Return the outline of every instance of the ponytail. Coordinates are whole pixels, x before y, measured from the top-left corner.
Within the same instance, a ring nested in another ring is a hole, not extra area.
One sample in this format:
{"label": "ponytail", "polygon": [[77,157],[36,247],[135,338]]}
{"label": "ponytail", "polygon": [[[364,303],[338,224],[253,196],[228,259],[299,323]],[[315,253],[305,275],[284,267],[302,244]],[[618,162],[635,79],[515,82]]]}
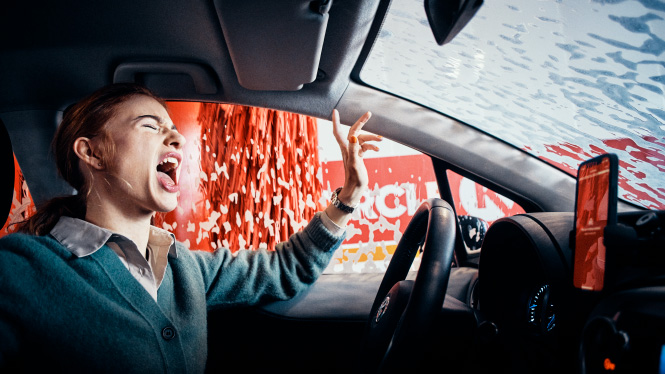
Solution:
{"label": "ponytail", "polygon": [[79,195],[72,195],[70,196],[57,197],[45,202],[28,220],[19,223],[17,232],[20,232],[39,236],[48,234],[59,220],[61,216],[67,216],[75,218],[84,219],[86,211],[85,199]]}

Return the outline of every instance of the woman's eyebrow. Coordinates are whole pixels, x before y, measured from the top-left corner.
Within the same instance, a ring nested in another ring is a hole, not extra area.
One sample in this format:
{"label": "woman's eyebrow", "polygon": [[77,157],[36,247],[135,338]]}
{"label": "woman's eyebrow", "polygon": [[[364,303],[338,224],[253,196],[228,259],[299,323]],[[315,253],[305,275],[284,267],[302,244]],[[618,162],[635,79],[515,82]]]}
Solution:
{"label": "woman's eyebrow", "polygon": [[137,117],[132,121],[137,121],[142,119],[145,118],[150,118],[161,124],[165,122],[163,120],[161,117],[154,115],[141,115]]}

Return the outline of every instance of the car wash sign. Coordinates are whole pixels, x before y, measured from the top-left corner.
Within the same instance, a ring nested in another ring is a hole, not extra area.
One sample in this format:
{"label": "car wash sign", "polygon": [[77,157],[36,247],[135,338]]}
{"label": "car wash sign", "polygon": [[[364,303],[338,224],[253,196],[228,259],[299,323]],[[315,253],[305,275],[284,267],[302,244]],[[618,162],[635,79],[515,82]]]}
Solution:
{"label": "car wash sign", "polygon": [[[368,158],[364,160],[369,176],[369,187],[347,228],[347,237],[337,258],[338,267],[349,262],[354,263],[354,268],[368,260],[379,268],[383,268],[383,262],[389,258],[415,212],[422,202],[429,198],[440,197],[430,157],[420,154]],[[447,173],[456,209],[457,215],[471,215],[485,219],[490,223],[499,218],[506,216],[524,212],[521,207],[510,200],[488,189],[454,173]],[[329,199],[333,190],[344,183],[344,171],[342,161],[330,161],[321,163],[321,174],[324,188],[323,197]]]}

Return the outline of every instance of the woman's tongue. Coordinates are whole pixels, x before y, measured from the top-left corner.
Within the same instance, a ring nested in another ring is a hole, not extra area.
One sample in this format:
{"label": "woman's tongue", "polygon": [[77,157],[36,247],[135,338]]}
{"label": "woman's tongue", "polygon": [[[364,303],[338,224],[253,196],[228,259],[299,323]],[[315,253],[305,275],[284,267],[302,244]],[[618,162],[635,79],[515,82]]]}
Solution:
{"label": "woman's tongue", "polygon": [[163,172],[159,171],[157,173],[157,178],[160,184],[166,191],[171,192],[177,192],[179,189],[179,187],[169,175]]}

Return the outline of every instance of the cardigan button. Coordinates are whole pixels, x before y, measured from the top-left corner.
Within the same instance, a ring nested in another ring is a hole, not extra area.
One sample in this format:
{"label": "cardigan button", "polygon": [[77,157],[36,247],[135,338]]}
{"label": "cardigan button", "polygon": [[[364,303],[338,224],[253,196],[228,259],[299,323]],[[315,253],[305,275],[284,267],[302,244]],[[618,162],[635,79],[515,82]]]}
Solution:
{"label": "cardigan button", "polygon": [[170,340],[175,337],[175,330],[171,327],[165,327],[162,331],[162,335],[163,339],[168,340],[166,341]]}

